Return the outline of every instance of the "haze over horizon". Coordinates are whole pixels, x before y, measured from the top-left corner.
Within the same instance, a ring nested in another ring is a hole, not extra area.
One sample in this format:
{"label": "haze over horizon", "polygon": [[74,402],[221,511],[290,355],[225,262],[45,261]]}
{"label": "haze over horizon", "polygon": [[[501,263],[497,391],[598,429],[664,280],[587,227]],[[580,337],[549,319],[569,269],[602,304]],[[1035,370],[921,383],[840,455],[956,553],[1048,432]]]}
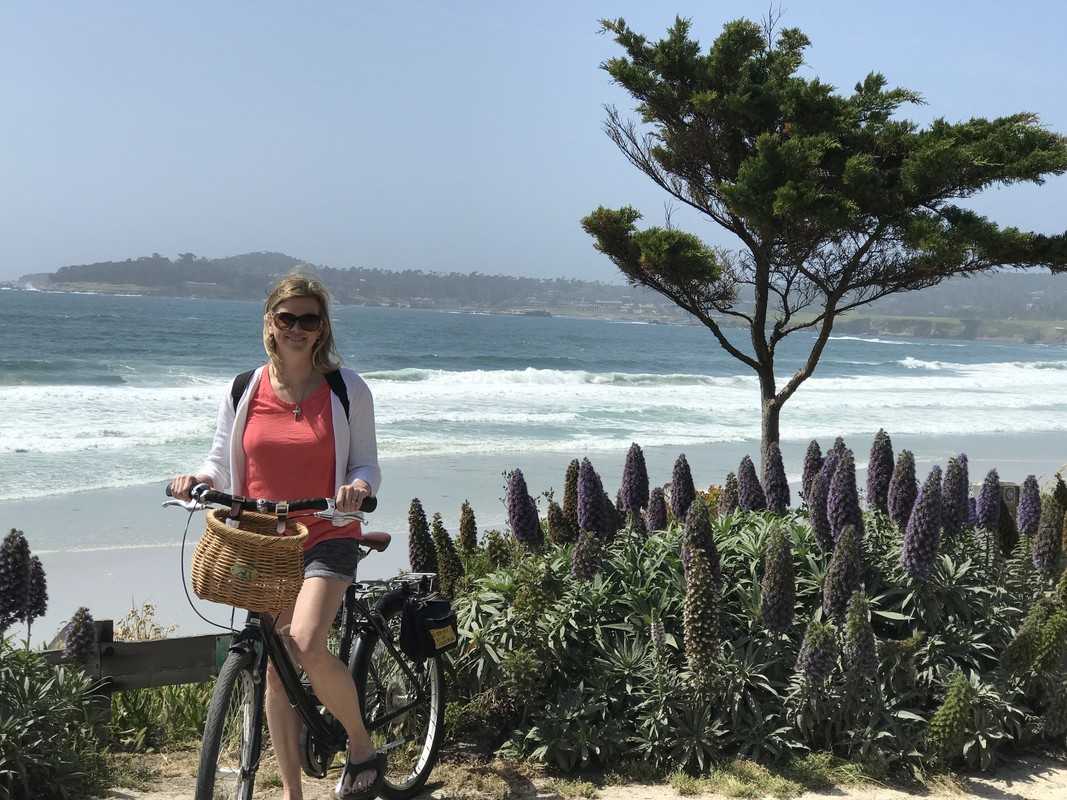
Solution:
{"label": "haze over horizon", "polygon": [[[223,7],[200,2],[171,7],[126,3],[19,5],[0,8],[0,96],[6,147],[0,155],[0,280],[75,264],[190,251],[208,258],[261,250],[282,251],[318,264],[620,281],[619,273],[579,228],[578,219],[598,205],[635,205],[652,225],[662,221],[666,195],[629,165],[601,131],[605,102],[632,112],[632,101],[598,66],[621,51],[611,38],[597,34],[599,17],[622,17],[650,39],[660,39],[677,14],[693,18],[695,35],[706,50],[727,20],[766,15],[767,2],[674,3],[598,2],[507,6],[475,1],[455,8],[424,2],[382,7],[330,3],[304,11],[278,4]],[[972,3],[966,11],[912,1],[859,9],[843,0],[785,4],[781,25],[801,28],[812,39],[807,68],[845,93],[871,70],[923,94],[928,104],[906,112],[917,123],[1034,111],[1050,129],[1067,133],[1067,57],[1059,40],[1067,19],[1063,5],[1043,1],[1010,10],[991,2]],[[1062,175],[1044,185],[987,192],[970,204],[1000,223],[1050,233],[1063,232],[1067,181]],[[715,244],[733,246],[731,240],[695,214],[678,208],[673,222]]]}

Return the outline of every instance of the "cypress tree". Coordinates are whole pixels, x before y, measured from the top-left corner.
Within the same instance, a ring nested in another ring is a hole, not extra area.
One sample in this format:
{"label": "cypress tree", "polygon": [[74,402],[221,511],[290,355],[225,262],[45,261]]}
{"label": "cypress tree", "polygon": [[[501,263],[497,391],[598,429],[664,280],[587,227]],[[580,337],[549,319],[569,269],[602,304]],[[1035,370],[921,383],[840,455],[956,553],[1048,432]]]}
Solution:
{"label": "cypress tree", "polygon": [[894,457],[891,439],[884,429],[879,429],[874,439],[870,454],[867,476],[866,497],[868,508],[888,514],[888,492],[894,469]]}
{"label": "cypress tree", "polygon": [[689,465],[684,454],[680,454],[675,463],[672,472],[670,503],[670,509],[676,520],[681,521],[685,520],[690,505],[696,497],[695,489]]}
{"label": "cypress tree", "polygon": [[890,518],[899,531],[903,533],[906,529],[918,492],[914,458],[912,452],[908,450],[902,450],[896,462],[893,477],[890,484],[888,499],[888,505]]}
{"label": "cypress tree", "polygon": [[810,497],[811,485],[817,475],[821,469],[823,464],[823,458],[820,447],[817,441],[813,439],[809,444],[805,454],[802,479],[802,497],[805,502],[810,505]]}
{"label": "cypress tree", "polygon": [[767,507],[769,511],[778,516],[784,516],[790,504],[791,499],[789,486],[780,449],[778,442],[772,442],[767,448],[764,469],[764,483]]}
{"label": "cypress tree", "polygon": [[739,505],[742,510],[752,512],[767,510],[767,499],[759,480],[753,462],[749,456],[745,455],[741,460],[737,474],[739,489]]}

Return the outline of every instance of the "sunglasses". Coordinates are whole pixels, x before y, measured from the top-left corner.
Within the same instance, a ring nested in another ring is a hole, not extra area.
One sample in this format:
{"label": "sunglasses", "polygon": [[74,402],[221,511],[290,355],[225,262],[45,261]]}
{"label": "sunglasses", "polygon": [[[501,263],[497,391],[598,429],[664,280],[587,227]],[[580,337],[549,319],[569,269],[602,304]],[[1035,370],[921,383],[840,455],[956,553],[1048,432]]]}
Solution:
{"label": "sunglasses", "polygon": [[288,312],[272,312],[272,316],[275,323],[278,327],[287,330],[291,329],[297,324],[304,332],[314,332],[320,330],[322,326],[323,320],[321,315],[313,313],[304,314],[299,316]]}

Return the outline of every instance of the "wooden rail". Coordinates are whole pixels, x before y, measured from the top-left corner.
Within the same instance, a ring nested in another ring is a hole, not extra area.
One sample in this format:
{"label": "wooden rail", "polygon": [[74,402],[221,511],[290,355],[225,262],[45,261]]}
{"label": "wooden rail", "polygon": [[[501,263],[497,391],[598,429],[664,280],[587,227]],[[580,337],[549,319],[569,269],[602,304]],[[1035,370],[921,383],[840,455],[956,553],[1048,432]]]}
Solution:
{"label": "wooden rail", "polygon": [[[231,640],[231,634],[215,634],[144,641],[114,641],[112,621],[106,620],[94,623],[95,641],[83,666],[89,676],[107,681],[107,692],[204,682],[214,678],[226,657]],[[41,653],[49,663],[58,664],[63,661],[63,650],[49,650]]]}

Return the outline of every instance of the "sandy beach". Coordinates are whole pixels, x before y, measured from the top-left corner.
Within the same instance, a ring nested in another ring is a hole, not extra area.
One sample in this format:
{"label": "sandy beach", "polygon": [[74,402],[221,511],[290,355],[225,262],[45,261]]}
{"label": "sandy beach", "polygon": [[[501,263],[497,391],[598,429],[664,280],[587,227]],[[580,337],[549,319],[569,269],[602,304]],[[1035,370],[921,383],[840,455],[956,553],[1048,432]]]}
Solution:
{"label": "sandy beach", "polygon": [[[146,601],[157,605],[159,622],[178,625],[181,634],[205,633],[214,630],[189,607],[182,587],[180,561],[182,536],[188,517],[183,511],[161,509],[163,482],[151,484],[0,502],[0,526],[21,528],[46,568],[49,593],[49,614],[35,624],[34,642],[51,637],[80,604],[88,606],[96,619],[118,618]],[[390,531],[396,538],[387,553],[373,555],[360,567],[363,577],[383,577],[407,568],[407,508],[412,497],[420,497],[428,514],[440,512],[448,529],[456,534],[461,501],[470,499],[481,530],[505,525],[502,472],[517,467],[522,468],[532,495],[553,488],[560,495],[568,454],[511,452],[492,455],[382,459],[383,481],[380,510],[372,516],[370,529]],[[1032,472],[1044,483],[1067,461],[1067,437],[1058,432],[929,437],[894,436],[894,450],[910,449],[915,453],[919,478],[924,477],[931,465],[962,451],[969,455],[971,483],[979,482],[990,468],[997,467],[1002,480],[1020,482]],[[756,456],[759,444],[748,441],[685,448],[698,487],[721,482],[746,453]],[[648,447],[644,450],[651,481],[666,483],[680,447]],[[626,452],[590,454],[612,497],[620,481]],[[807,442],[784,442],[782,448],[787,471],[796,486]],[[849,437],[848,444],[856,451],[860,485],[872,435]],[[229,624],[231,610],[195,599],[197,610],[213,621]],[[186,568],[203,523],[201,516],[193,516],[185,549]]]}

